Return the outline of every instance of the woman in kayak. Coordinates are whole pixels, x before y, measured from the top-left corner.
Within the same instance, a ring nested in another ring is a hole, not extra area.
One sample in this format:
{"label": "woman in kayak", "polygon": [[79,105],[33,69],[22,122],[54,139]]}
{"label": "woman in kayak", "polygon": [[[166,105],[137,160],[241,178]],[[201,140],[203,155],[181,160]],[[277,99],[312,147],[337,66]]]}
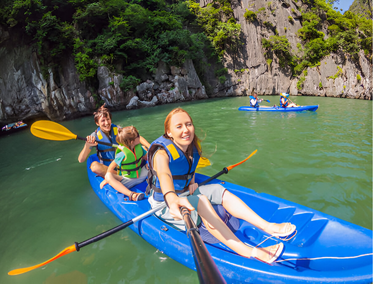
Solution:
{"label": "woman in kayak", "polygon": [[[149,169],[147,195],[150,191],[149,201],[152,207],[158,206],[161,202],[165,201],[167,205],[166,209],[156,213],[163,220],[180,229],[185,230],[179,209],[182,205],[189,209],[193,220],[199,226],[201,220],[212,235],[237,253],[243,256],[256,258],[267,263],[272,263],[278,258],[283,249],[283,243],[263,248],[251,248],[240,241],[221,219],[217,215],[211,204],[220,204],[233,216],[246,221],[274,236],[281,237],[289,236],[295,232],[295,226],[289,223],[276,224],[267,222],[259,216],[240,199],[219,184],[210,184],[199,187],[195,180],[195,169],[201,154],[198,137],[195,135],[193,121],[187,112],[180,108],[176,108],[168,114],[164,124],[165,134],[154,141],[149,148],[148,158]],[[190,194],[187,198],[182,198],[177,195],[188,190]]]}
{"label": "woman in kayak", "polygon": [[[99,144],[95,141],[105,142],[111,144],[116,144],[116,139],[118,132],[118,126],[117,126],[111,122],[112,116],[109,110],[106,108],[104,103],[94,114],[94,121],[98,127],[91,135],[86,137],[86,142],[84,146],[79,155],[78,160],[81,163],[85,161],[89,155],[93,147],[96,147],[98,157],[101,162],[93,162],[91,165],[91,170],[99,176],[104,177],[107,171],[108,167],[113,160],[115,156],[115,148],[111,146],[107,146],[102,144]],[[150,145],[144,138],[140,136],[140,143],[146,147]]]}
{"label": "woman in kayak", "polygon": [[[129,127],[119,128],[116,141],[119,145],[116,151],[115,158],[109,166],[103,182],[101,182],[100,187],[101,188],[108,183],[116,190],[129,197],[130,200],[135,201],[141,200],[144,198],[144,194],[130,191],[129,189],[142,182],[146,179],[148,172],[146,165],[141,167],[143,160],[147,160],[147,151],[140,145],[140,135],[136,128],[132,126],[127,126]],[[118,166],[119,175],[114,174],[115,170]]]}
{"label": "woman in kayak", "polygon": [[285,93],[281,93],[280,96],[280,107],[286,108],[287,107],[296,107],[297,105],[291,102],[290,104],[289,101],[289,94]]}

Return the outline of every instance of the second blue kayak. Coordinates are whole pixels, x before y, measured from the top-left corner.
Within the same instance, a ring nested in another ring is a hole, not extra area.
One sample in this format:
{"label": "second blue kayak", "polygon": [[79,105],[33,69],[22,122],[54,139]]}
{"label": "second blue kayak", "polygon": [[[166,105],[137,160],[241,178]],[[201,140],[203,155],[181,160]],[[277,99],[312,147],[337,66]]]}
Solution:
{"label": "second blue kayak", "polygon": [[261,106],[257,108],[256,108],[249,106],[242,106],[237,109],[240,111],[260,111],[279,112],[284,112],[303,111],[315,111],[318,109],[319,105],[313,105],[311,106],[307,106],[289,107],[285,108],[276,106],[277,107],[269,107]]}

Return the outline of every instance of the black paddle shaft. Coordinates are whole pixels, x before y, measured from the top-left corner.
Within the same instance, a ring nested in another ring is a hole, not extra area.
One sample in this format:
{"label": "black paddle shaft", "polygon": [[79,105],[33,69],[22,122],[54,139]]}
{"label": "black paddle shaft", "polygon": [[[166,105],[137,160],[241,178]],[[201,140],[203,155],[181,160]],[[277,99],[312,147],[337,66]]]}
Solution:
{"label": "black paddle shaft", "polygon": [[[115,147],[119,145],[116,144],[112,144],[104,142],[99,141],[95,141],[96,143],[108,146]],[[77,135],[76,139],[85,141],[88,140],[84,137],[79,136]]]}
{"label": "black paddle shaft", "polygon": [[187,228],[187,235],[189,239],[192,249],[195,264],[199,278],[199,282],[203,284],[206,283],[222,284],[226,283],[226,282],[221,274],[212,258],[199,234],[196,226],[190,216],[190,213],[188,209],[184,207],[181,207],[180,210]]}
{"label": "black paddle shaft", "polygon": [[119,231],[133,224],[134,223],[133,219],[130,220],[109,230],[102,233],[85,241],[79,243],[75,242],[76,251],[77,251],[81,250],[79,249],[94,242],[96,242]]}
{"label": "black paddle shaft", "polygon": [[[194,260],[198,275],[200,283],[213,283],[215,284],[226,283],[226,282],[217,267],[206,247],[198,232],[198,230],[190,216],[189,210],[185,207],[181,207],[180,210],[187,228],[187,234],[189,238],[192,249]],[[205,185],[207,183],[224,174],[228,173],[228,169],[225,167],[224,169],[213,176],[200,183],[199,186]]]}
{"label": "black paddle shaft", "polygon": [[207,183],[220,176],[223,174],[227,174],[228,173],[228,169],[225,167],[224,169],[213,176],[200,183],[199,186],[205,185]]}
{"label": "black paddle shaft", "polygon": [[[145,217],[148,216],[161,209],[162,206],[158,207],[151,210],[139,216],[113,228],[96,236],[84,241],[79,243],[75,242],[76,249],[78,252],[81,248],[94,242],[96,242],[121,230],[122,230]],[[199,185],[203,185],[207,183],[221,175],[225,173],[228,173],[228,169],[224,168],[223,170],[199,184]],[[87,140],[85,138],[77,136],[77,139],[83,140]]]}

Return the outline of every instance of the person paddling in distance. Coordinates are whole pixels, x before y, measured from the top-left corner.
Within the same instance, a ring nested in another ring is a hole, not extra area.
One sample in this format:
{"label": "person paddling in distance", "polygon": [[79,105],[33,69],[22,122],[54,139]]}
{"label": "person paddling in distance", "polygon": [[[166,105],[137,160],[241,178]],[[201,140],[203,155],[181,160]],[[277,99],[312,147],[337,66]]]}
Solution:
{"label": "person paddling in distance", "polygon": [[[96,147],[98,157],[101,162],[93,162],[91,166],[91,170],[99,176],[104,177],[108,169],[108,167],[113,160],[115,156],[115,148],[97,143],[96,141],[104,142],[112,144],[117,144],[116,139],[118,132],[118,126],[117,126],[111,122],[112,116],[109,110],[106,108],[104,103],[94,114],[93,113],[95,122],[98,127],[91,135],[86,137],[87,140],[84,146],[79,155],[78,160],[81,164],[85,161],[89,155],[93,147]],[[151,145],[144,139],[144,138],[140,136],[140,143],[147,148]]]}
{"label": "person paddling in distance", "polygon": [[[148,172],[146,164],[142,166],[142,161],[147,161],[147,151],[140,145],[140,136],[138,130],[132,126],[130,126],[118,129],[118,134],[115,141],[119,144],[119,146],[116,151],[115,158],[109,166],[104,180],[100,185],[100,189],[108,183],[116,190],[129,197],[130,201],[136,201],[144,199],[144,193],[131,192],[130,188],[142,182],[146,179]],[[119,175],[113,173],[118,166]]]}
{"label": "person paddling in distance", "polygon": [[291,102],[290,104],[289,101],[289,94],[285,93],[281,93],[280,96],[280,107],[286,108],[287,107],[296,107],[297,105]]}
{"label": "person paddling in distance", "polygon": [[[195,180],[195,169],[201,154],[201,149],[198,138],[195,134],[194,124],[189,114],[181,108],[176,108],[169,113],[164,123],[165,133],[151,144],[148,153],[148,161],[149,169],[147,194],[150,193],[149,202],[153,208],[165,201],[168,207],[156,213],[164,221],[184,231],[185,229],[179,209],[182,205],[191,211],[191,216],[197,226],[201,226],[201,219],[208,230],[213,236],[240,255],[247,257],[252,257],[267,263],[271,263],[277,259],[283,250],[283,243],[263,248],[251,248],[240,241],[222,220],[218,216],[211,204],[220,204],[233,216],[246,221],[274,236],[285,237],[295,233],[296,227],[289,223],[276,224],[267,222],[259,216],[240,199],[219,184],[210,184],[199,187]],[[189,190],[190,195],[186,198],[178,197],[179,194]]]}
{"label": "person paddling in distance", "polygon": [[262,99],[258,99],[258,97],[256,93],[254,93],[254,94],[250,96],[250,106],[256,108],[258,108],[260,103],[264,100]]}

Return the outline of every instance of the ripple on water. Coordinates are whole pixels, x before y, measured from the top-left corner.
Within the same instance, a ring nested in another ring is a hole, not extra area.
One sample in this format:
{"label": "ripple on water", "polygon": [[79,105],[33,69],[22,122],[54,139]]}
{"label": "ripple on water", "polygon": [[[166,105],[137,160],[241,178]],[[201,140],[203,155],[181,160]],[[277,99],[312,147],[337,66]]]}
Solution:
{"label": "ripple on water", "polygon": [[33,169],[37,167],[43,166],[49,164],[60,161],[63,158],[59,157],[57,158],[52,158],[43,160],[34,164],[30,166],[25,168],[25,170],[29,170]]}

